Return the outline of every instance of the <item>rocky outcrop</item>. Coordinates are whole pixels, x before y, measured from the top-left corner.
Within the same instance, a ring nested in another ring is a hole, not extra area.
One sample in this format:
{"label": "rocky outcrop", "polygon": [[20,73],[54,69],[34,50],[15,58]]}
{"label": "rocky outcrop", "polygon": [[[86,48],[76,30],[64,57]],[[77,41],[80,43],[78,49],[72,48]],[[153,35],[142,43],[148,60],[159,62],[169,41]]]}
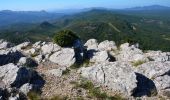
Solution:
{"label": "rocky outcrop", "polygon": [[28,83],[33,83],[40,79],[41,79],[36,72],[30,69],[28,69],[25,67],[20,67],[20,68],[17,66],[11,63],[3,66],[0,66],[0,77],[2,81],[6,86],[7,87],[15,87],[20,88],[23,84]]}
{"label": "rocky outcrop", "polygon": [[89,39],[84,45],[87,49],[88,50],[93,50],[97,51],[98,49],[98,44],[96,39]]}
{"label": "rocky outcrop", "polygon": [[139,49],[134,46],[135,45],[130,46],[129,43],[124,43],[126,44],[123,44],[120,46],[120,50],[118,55],[116,55],[116,59],[119,61],[126,61],[130,62],[141,61],[145,62],[149,60],[148,59],[145,55],[144,57],[144,52],[143,54],[142,50]]}
{"label": "rocky outcrop", "polygon": [[149,60],[154,61],[159,61],[157,62],[162,61],[160,62],[170,61],[170,52],[154,51],[147,51],[149,52],[145,53],[145,56],[149,58]]}
{"label": "rocky outcrop", "polygon": [[137,68],[137,72],[141,73],[141,74],[146,76],[148,78],[152,80],[155,84],[155,86],[158,92],[163,95],[166,96],[170,97],[169,93],[170,95],[170,64],[169,60],[168,62],[160,62],[152,61],[144,64],[143,64]]}
{"label": "rocky outcrop", "polygon": [[10,63],[12,63],[17,64],[20,58],[24,56],[21,52],[14,50],[13,51],[10,47],[10,49],[2,50],[0,50],[0,66],[3,65]]}
{"label": "rocky outcrop", "polygon": [[58,51],[62,48],[56,44],[50,43],[48,44],[46,44],[41,47],[41,49],[43,54],[50,54]]}
{"label": "rocky outcrop", "polygon": [[2,39],[0,41],[0,49],[6,49],[11,47],[12,45],[12,44]]}
{"label": "rocky outcrop", "polygon": [[[74,70],[74,75],[76,74],[76,77],[82,77],[92,81],[96,85],[101,86],[112,92],[123,95],[126,97],[140,97],[140,98],[153,96],[157,99],[160,95],[161,97],[170,98],[170,52],[154,51],[150,51],[144,52],[138,48],[138,45],[130,45],[129,43],[125,43],[117,47],[114,41],[108,41],[108,40],[98,43],[96,39],[90,39],[83,46],[81,41],[77,41],[77,42],[73,47],[67,48],[63,48],[51,42],[42,42],[40,41],[33,44],[29,42],[25,42],[16,46],[9,45],[10,43],[0,39],[0,100],[5,98],[10,99],[21,99],[22,96],[26,95],[29,91],[34,90],[40,90],[45,83],[44,77],[46,80],[49,75],[51,79],[47,81],[51,81],[55,78],[60,78],[62,81],[63,73],[69,71],[73,71],[72,69],[68,68],[74,64],[81,68],[78,71]],[[45,73],[47,76],[42,77]]]}
{"label": "rocky outcrop", "polygon": [[88,79],[101,84],[102,85],[108,87],[112,90],[116,92],[119,92],[125,95],[127,95],[129,96],[133,94],[133,92],[137,86],[137,82],[135,72],[133,70],[131,65],[125,63],[117,62],[111,62],[109,63],[96,64],[94,65],[86,68],[82,68],[80,72],[83,77],[88,78]]}
{"label": "rocky outcrop", "polygon": [[61,51],[56,52],[50,56],[49,61],[50,59],[50,61],[62,66],[67,66],[68,67],[74,64],[75,62],[75,54],[74,49],[68,48],[64,48],[60,50]]}
{"label": "rocky outcrop", "polygon": [[110,41],[106,40],[102,42],[98,45],[98,49],[101,51],[106,51],[117,50],[117,47],[114,41]]}

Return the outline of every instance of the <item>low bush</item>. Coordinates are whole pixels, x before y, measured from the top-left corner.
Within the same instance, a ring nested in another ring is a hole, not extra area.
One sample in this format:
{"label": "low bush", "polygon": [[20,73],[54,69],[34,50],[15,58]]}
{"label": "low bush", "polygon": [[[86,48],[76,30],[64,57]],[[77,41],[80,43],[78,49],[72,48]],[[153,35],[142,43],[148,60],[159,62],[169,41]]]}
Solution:
{"label": "low bush", "polygon": [[79,37],[75,35],[72,31],[68,30],[63,30],[59,32],[54,36],[53,40],[54,42],[55,43],[61,46],[62,47],[68,47],[73,46],[74,42],[78,39],[79,39]]}

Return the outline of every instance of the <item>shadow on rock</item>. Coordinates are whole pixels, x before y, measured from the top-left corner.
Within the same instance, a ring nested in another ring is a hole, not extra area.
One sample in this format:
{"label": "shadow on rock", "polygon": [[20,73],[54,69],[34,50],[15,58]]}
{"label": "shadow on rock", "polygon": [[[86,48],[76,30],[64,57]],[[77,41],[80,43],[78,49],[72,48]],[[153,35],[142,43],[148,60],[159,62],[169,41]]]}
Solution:
{"label": "shadow on rock", "polygon": [[21,53],[17,51],[17,52],[10,53],[6,55],[4,54],[5,55],[0,55],[0,66],[10,63],[14,63],[14,64],[18,63],[18,62],[22,56],[23,57],[25,56]]}
{"label": "shadow on rock", "polygon": [[137,97],[148,96],[151,97],[149,96],[153,96],[157,95],[157,90],[155,85],[154,82],[143,75],[139,73],[135,73],[137,77],[137,82],[138,80],[137,85],[137,87],[134,91],[132,95],[132,96]]}
{"label": "shadow on rock", "polygon": [[11,87],[14,87],[19,88],[24,84],[29,83],[33,85],[33,89],[38,91],[41,90],[41,89],[44,85],[45,84],[45,80],[35,71],[31,69],[29,69],[25,67],[22,68],[21,67],[17,73],[17,76],[15,82],[14,81],[12,85],[11,83]]}
{"label": "shadow on rock", "polygon": [[89,49],[91,50],[87,50],[86,53],[86,57],[89,59],[93,58],[94,55],[97,51],[93,49]]}

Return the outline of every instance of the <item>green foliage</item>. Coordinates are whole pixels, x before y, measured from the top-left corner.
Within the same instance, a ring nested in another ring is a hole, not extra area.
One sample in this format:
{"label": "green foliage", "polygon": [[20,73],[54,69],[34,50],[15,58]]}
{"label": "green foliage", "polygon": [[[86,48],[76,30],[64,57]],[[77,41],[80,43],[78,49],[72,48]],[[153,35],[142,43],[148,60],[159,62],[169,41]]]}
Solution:
{"label": "green foliage", "polygon": [[36,92],[32,91],[27,94],[27,95],[30,100],[41,100],[40,94]]}
{"label": "green foliage", "polygon": [[59,32],[54,36],[53,40],[55,43],[63,47],[66,47],[73,46],[74,43],[78,38],[72,31],[68,30],[64,30]]}
{"label": "green foliage", "polygon": [[136,61],[132,62],[132,65],[136,67],[140,65],[141,65],[147,61],[143,61],[139,60],[140,61]]}
{"label": "green foliage", "polygon": [[[48,23],[34,24],[25,24],[15,25],[7,28],[7,30],[0,31],[0,37],[9,41],[17,44],[28,40],[32,42],[39,41],[50,41],[54,34],[60,30],[67,29],[74,31],[83,41],[84,42],[91,38],[95,38],[96,39],[100,42],[104,40],[111,40],[115,41],[117,45],[121,45],[120,44],[125,42],[129,42],[132,44],[138,42],[140,45],[140,49],[147,50],[155,50],[170,51],[170,45],[169,47],[170,39],[170,20],[166,17],[169,17],[169,13],[168,16],[166,11],[165,10],[163,14],[158,14],[163,12],[162,11],[150,12],[146,14],[148,12],[129,12],[131,11],[126,12],[116,11],[118,12],[103,10],[92,10],[92,11],[80,13],[75,15],[67,16],[64,17],[60,19],[54,21],[53,24]],[[132,28],[135,27],[135,30]]]}
{"label": "green foliage", "polygon": [[104,91],[103,93],[99,87],[95,87],[93,83],[90,81],[85,80],[81,80],[81,82],[80,83],[76,82],[72,82],[71,84],[75,84],[75,88],[82,88],[88,91],[88,97],[91,98],[95,97],[96,98],[100,100],[123,100],[123,98],[119,95],[112,96],[108,96]]}

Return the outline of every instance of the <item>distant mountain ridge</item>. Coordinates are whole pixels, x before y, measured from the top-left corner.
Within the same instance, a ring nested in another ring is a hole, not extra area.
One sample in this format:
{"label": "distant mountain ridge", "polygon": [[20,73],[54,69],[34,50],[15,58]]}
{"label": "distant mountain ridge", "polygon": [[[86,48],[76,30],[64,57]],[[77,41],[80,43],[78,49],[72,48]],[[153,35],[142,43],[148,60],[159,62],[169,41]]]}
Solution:
{"label": "distant mountain ridge", "polygon": [[20,23],[34,23],[41,22],[45,21],[54,20],[64,15],[65,14],[57,13],[51,13],[44,11],[15,11],[7,10],[3,10],[1,11],[0,12],[0,26],[4,26],[9,25]]}
{"label": "distant mountain ridge", "polygon": [[170,7],[166,6],[156,5],[150,5],[152,6],[148,6],[138,7],[128,8],[125,10],[170,10]]}

